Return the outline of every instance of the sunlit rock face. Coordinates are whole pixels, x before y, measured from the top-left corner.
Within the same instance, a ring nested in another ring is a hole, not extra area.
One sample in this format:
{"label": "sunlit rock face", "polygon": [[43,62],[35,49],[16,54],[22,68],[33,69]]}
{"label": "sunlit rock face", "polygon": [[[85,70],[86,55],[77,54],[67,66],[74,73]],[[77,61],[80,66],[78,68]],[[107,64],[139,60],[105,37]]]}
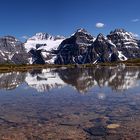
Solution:
{"label": "sunlit rock face", "polygon": [[[136,81],[140,79],[140,68],[138,67],[126,67],[123,65],[119,65],[116,67],[106,67],[86,68],[65,68],[53,69],[33,70],[29,72],[20,73],[22,72],[1,73],[0,76],[0,88],[7,89],[14,89],[19,86],[19,85],[24,83],[26,84],[28,88],[32,88],[38,91],[39,92],[47,92],[53,89],[64,88],[65,86],[69,86],[76,90],[77,91],[82,94],[84,94],[88,93],[90,89],[93,89],[97,87],[101,88],[108,87],[115,92],[119,92],[130,89],[135,87],[140,86],[138,82]],[[102,98],[103,94],[101,91],[101,97],[98,98]]]}
{"label": "sunlit rock face", "polygon": [[23,45],[24,44],[15,38],[16,37],[10,36],[4,36],[6,37],[1,37],[0,40],[0,63],[4,64],[6,63],[21,64],[28,64],[29,62],[30,55],[27,53]]}
{"label": "sunlit rock face", "polygon": [[86,61],[84,62],[89,63],[93,63],[93,64],[101,62],[109,62],[118,61],[120,60],[119,57],[118,51],[116,47],[107,37],[102,34],[99,34],[93,44],[90,46],[88,48],[87,54],[85,58]]}
{"label": "sunlit rock face", "polygon": [[57,57],[55,61],[56,64],[80,64],[85,63],[85,60],[84,59],[88,49],[88,45],[89,46],[94,42],[95,38],[96,37],[94,37],[88,33],[85,29],[79,29],[70,37],[66,39],[60,44],[58,49],[57,52]]}
{"label": "sunlit rock face", "polygon": [[103,62],[104,62],[125,61],[129,59],[140,58],[140,45],[139,40],[135,38],[131,32],[128,32],[123,29],[116,29],[113,31],[111,31],[109,35],[105,36],[101,33],[96,37],[96,38],[89,34],[86,30],[82,29],[80,29],[70,37],[66,39],[59,45],[55,61],[56,64],[83,64],[88,63],[93,64]]}
{"label": "sunlit rock face", "polygon": [[140,51],[139,40],[135,38],[131,32],[127,32],[126,30],[122,29],[115,29],[115,30],[110,32],[110,34],[106,37],[111,40],[113,44],[115,44],[118,50],[119,54],[121,60],[137,58],[140,58]]}

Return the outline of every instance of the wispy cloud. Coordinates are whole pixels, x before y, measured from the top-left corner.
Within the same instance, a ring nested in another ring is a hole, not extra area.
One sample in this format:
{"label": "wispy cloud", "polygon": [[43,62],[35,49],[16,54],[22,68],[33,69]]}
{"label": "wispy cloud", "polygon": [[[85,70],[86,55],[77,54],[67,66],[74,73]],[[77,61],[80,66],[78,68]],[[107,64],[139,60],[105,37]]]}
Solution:
{"label": "wispy cloud", "polygon": [[135,22],[139,22],[140,20],[140,19],[136,18],[137,19],[133,19],[130,21]]}
{"label": "wispy cloud", "polygon": [[24,39],[26,39],[30,38],[26,35],[25,35],[20,38]]}
{"label": "wispy cloud", "polygon": [[103,23],[99,22],[98,23],[97,22],[95,26],[97,27],[95,28],[102,28],[106,25]]}

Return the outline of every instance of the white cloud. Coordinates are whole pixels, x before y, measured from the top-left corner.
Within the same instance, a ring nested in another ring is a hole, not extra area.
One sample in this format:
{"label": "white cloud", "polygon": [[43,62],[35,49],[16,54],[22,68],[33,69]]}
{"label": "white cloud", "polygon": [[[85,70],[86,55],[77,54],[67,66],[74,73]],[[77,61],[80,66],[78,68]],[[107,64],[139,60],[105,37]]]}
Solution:
{"label": "white cloud", "polygon": [[139,38],[140,36],[138,34],[130,32],[131,35],[135,38]]}
{"label": "white cloud", "polygon": [[95,27],[96,25],[96,28],[102,28],[106,25],[103,23],[99,23],[101,22],[97,23],[96,23]]}
{"label": "white cloud", "polygon": [[25,35],[20,38],[24,39],[26,39],[30,38],[26,35]]}
{"label": "white cloud", "polygon": [[140,21],[140,19],[136,18],[138,19],[134,19],[130,20],[133,22],[137,22]]}

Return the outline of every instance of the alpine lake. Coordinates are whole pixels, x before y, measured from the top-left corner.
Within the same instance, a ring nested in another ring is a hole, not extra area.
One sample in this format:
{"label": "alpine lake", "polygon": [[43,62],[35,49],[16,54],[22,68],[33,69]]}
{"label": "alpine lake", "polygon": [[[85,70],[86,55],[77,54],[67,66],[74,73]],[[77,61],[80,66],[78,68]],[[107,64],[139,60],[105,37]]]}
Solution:
{"label": "alpine lake", "polygon": [[16,72],[16,71],[0,73],[0,140],[140,140],[140,66],[132,66],[128,67],[124,66],[98,66],[93,68],[69,68],[65,67],[59,68],[35,69],[24,72]]}

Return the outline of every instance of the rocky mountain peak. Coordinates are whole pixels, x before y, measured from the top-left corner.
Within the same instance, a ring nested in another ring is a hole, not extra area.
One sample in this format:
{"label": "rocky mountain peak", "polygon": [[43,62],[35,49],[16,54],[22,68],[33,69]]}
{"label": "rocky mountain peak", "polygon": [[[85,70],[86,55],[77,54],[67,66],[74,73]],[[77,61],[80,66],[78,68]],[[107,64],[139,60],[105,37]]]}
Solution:
{"label": "rocky mountain peak", "polygon": [[133,33],[128,32],[124,29],[115,29],[115,30],[110,32],[110,35],[115,37],[116,39],[125,40],[135,39],[133,35],[131,34]]}
{"label": "rocky mountain peak", "polygon": [[79,28],[79,30],[78,28],[76,32],[79,32],[88,33],[86,29],[82,28]]}
{"label": "rocky mountain peak", "polygon": [[115,44],[118,46],[127,47],[137,47],[137,41],[134,36],[133,36],[131,32],[127,32],[126,30],[122,29],[115,29],[115,30],[110,32],[110,33],[107,37]]}
{"label": "rocky mountain peak", "polygon": [[117,28],[119,29],[115,29],[115,30],[110,32],[110,34],[113,33],[119,33],[117,32],[121,33],[125,33],[126,31],[126,30],[122,28]]}
{"label": "rocky mountain peak", "polygon": [[43,40],[52,39],[54,37],[48,34],[49,33],[45,33],[39,32],[41,33],[37,33],[32,37],[27,40]]}
{"label": "rocky mountain peak", "polygon": [[79,29],[75,32],[76,33],[71,36],[75,38],[77,44],[82,45],[82,44],[87,46],[92,44],[95,39],[96,38],[89,33],[87,32],[89,31],[84,30],[86,29],[81,28]]}
{"label": "rocky mountain peak", "polygon": [[3,39],[11,41],[16,41],[14,42],[19,41],[13,36],[8,35],[1,38]]}
{"label": "rocky mountain peak", "polygon": [[1,37],[0,40],[0,50],[4,50],[11,51],[16,50],[14,49],[18,46],[22,46],[22,42],[19,41],[19,40],[12,36],[6,35],[8,36]]}
{"label": "rocky mountain peak", "polygon": [[140,41],[135,38],[134,37],[131,32],[127,32],[126,30],[122,29],[116,29],[113,31],[111,31],[109,35],[105,36],[101,33],[96,38],[89,33],[84,29],[80,27],[74,34],[67,38],[66,38],[62,36],[52,36],[47,33],[37,33],[32,37],[27,40],[24,44],[16,39],[16,38],[12,36],[8,36],[2,37],[0,39],[0,63],[4,63],[7,62],[19,64],[19,63],[42,64],[48,63],[51,64],[74,64],[97,63],[102,62],[123,61],[128,59],[139,58],[140,58]]}
{"label": "rocky mountain peak", "polygon": [[84,36],[89,38],[90,36],[90,40],[92,38],[93,39],[94,38],[88,31],[83,28],[78,28],[80,29],[77,29],[75,33],[70,36],[80,37],[78,36]]}
{"label": "rocky mountain peak", "polygon": [[96,40],[100,41],[104,41],[107,40],[107,37],[105,36],[101,33],[97,36]]}
{"label": "rocky mountain peak", "polygon": [[118,50],[119,55],[120,57],[122,56],[126,58],[137,58],[135,57],[139,58],[140,56],[140,51],[138,43],[138,39],[137,41],[134,36],[133,36],[131,32],[127,32],[126,30],[122,29],[114,29],[116,30],[109,32],[111,33],[107,36],[108,38],[108,40],[109,38],[114,45],[115,43],[115,45]]}
{"label": "rocky mountain peak", "polygon": [[66,38],[64,36],[56,35],[58,36],[53,36],[47,33],[45,33],[39,32],[41,33],[37,33],[32,37],[27,40],[28,41],[40,41],[51,40],[55,40],[53,41],[58,40],[63,40]]}
{"label": "rocky mountain peak", "polygon": [[11,36],[7,35],[9,36],[5,36],[1,38],[0,39],[0,63],[8,63],[21,64],[25,64],[29,63],[29,57],[30,57],[25,50],[25,49],[22,42],[21,42],[17,39],[15,37]]}

